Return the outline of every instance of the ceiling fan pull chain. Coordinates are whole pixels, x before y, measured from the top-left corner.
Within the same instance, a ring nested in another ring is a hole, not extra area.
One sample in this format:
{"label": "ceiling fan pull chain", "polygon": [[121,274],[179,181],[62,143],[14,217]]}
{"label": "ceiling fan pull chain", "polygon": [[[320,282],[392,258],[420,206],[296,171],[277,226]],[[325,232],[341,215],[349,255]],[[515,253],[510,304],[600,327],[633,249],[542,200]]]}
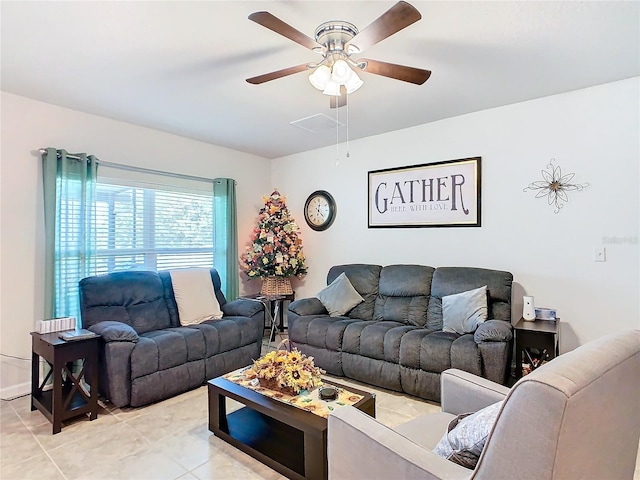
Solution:
{"label": "ceiling fan pull chain", "polygon": [[339,166],[340,162],[339,161],[339,108],[335,108],[336,114],[336,161],[335,166]]}
{"label": "ceiling fan pull chain", "polygon": [[349,101],[348,99],[349,97],[347,92],[346,97],[346,157],[348,158],[350,157],[349,144]]}

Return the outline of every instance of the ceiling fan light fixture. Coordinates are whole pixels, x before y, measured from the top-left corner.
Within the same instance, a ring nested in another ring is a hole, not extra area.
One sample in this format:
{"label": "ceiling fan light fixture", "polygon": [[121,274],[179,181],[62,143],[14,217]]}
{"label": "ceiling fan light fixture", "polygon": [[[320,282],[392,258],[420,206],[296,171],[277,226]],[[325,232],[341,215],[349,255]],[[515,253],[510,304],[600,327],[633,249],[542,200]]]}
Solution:
{"label": "ceiling fan light fixture", "polygon": [[319,65],[309,77],[310,82],[316,89],[321,90],[325,90],[327,84],[331,79],[331,70],[325,65]]}
{"label": "ceiling fan light fixture", "polygon": [[332,69],[332,73],[331,76],[333,80],[340,84],[346,84],[349,80],[354,72],[350,68],[346,61],[341,59],[334,62]]}
{"label": "ceiling fan light fixture", "polygon": [[364,83],[356,73],[356,72],[352,70],[352,73],[348,81],[344,84],[346,89],[347,94],[351,94],[359,89]]}
{"label": "ceiling fan light fixture", "polygon": [[[248,16],[250,20],[311,50],[322,55],[323,59],[318,63],[307,63],[246,79],[249,84],[259,84],[311,69],[314,70],[308,77],[311,84],[325,94],[336,97],[353,93],[364,84],[356,72],[361,71],[419,85],[423,84],[429,77],[431,72],[427,70],[366,59],[354,60],[350,56],[365,50],[416,22],[422,18],[420,12],[406,1],[400,0],[370,24],[361,32],[351,23],[340,20],[334,20],[322,23],[315,31],[315,39],[307,36],[268,12],[264,11],[255,12]],[[340,102],[331,99],[331,108],[337,108],[347,104],[342,97]]]}
{"label": "ceiling fan light fixture", "polygon": [[340,90],[340,84],[332,79],[329,79],[323,92],[323,94],[333,96],[339,96],[341,95]]}

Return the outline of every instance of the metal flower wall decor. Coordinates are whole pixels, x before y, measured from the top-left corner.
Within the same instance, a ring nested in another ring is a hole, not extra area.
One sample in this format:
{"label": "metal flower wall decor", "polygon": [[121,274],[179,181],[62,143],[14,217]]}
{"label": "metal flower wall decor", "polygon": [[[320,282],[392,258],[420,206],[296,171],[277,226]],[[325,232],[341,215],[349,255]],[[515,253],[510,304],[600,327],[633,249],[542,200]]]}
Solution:
{"label": "metal flower wall decor", "polygon": [[524,192],[531,191],[537,191],[535,198],[539,198],[547,196],[548,204],[555,207],[554,213],[558,213],[563,207],[565,202],[570,201],[566,192],[573,191],[580,191],[589,186],[589,182],[582,184],[575,184],[569,183],[575,175],[575,173],[568,173],[563,176],[560,166],[555,165],[555,159],[551,159],[547,165],[546,170],[540,171],[544,180],[533,182],[523,189]]}

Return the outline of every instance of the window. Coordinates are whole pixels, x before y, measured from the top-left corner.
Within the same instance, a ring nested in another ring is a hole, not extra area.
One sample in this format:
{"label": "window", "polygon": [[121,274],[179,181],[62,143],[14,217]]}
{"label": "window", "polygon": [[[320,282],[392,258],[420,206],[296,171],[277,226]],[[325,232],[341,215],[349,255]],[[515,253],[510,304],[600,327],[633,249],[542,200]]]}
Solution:
{"label": "window", "polygon": [[213,198],[211,182],[202,182],[198,189],[111,178],[102,175],[99,170],[96,191],[96,274],[127,270],[162,270],[184,267],[213,267]]}
{"label": "window", "polygon": [[[83,153],[71,154],[61,149],[47,148],[43,153],[43,189],[45,222],[45,310],[47,317],[79,316],[78,281],[88,276],[132,269],[161,270],[185,267],[213,267],[215,254],[223,286],[235,297],[237,290],[237,273],[232,266],[237,256],[233,247],[237,244],[235,230],[235,182],[231,179],[206,179],[113,164],[97,166],[97,158]],[[218,218],[216,235],[214,231],[214,206]],[[214,236],[219,247],[214,253]],[[213,182],[219,185],[214,196]]]}

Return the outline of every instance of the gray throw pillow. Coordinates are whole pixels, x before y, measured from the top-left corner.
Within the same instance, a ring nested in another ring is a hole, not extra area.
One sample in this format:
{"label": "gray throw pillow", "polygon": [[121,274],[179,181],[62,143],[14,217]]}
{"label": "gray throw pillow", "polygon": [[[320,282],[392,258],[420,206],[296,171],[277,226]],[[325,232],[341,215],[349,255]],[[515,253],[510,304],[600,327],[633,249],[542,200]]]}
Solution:
{"label": "gray throw pillow", "polygon": [[494,424],[503,402],[501,401],[482,409],[475,413],[460,415],[450,422],[448,429],[434,449],[433,453],[470,469],[475,467],[485,445],[487,438]]}
{"label": "gray throw pillow", "polygon": [[487,285],[480,287],[480,288],[452,295],[442,297],[443,325],[443,331],[460,334],[473,333],[479,325],[487,319]]}
{"label": "gray throw pillow", "polygon": [[343,315],[359,304],[364,300],[353,286],[343,271],[330,285],[329,285],[319,292],[316,296],[328,311],[330,316],[334,317]]}

